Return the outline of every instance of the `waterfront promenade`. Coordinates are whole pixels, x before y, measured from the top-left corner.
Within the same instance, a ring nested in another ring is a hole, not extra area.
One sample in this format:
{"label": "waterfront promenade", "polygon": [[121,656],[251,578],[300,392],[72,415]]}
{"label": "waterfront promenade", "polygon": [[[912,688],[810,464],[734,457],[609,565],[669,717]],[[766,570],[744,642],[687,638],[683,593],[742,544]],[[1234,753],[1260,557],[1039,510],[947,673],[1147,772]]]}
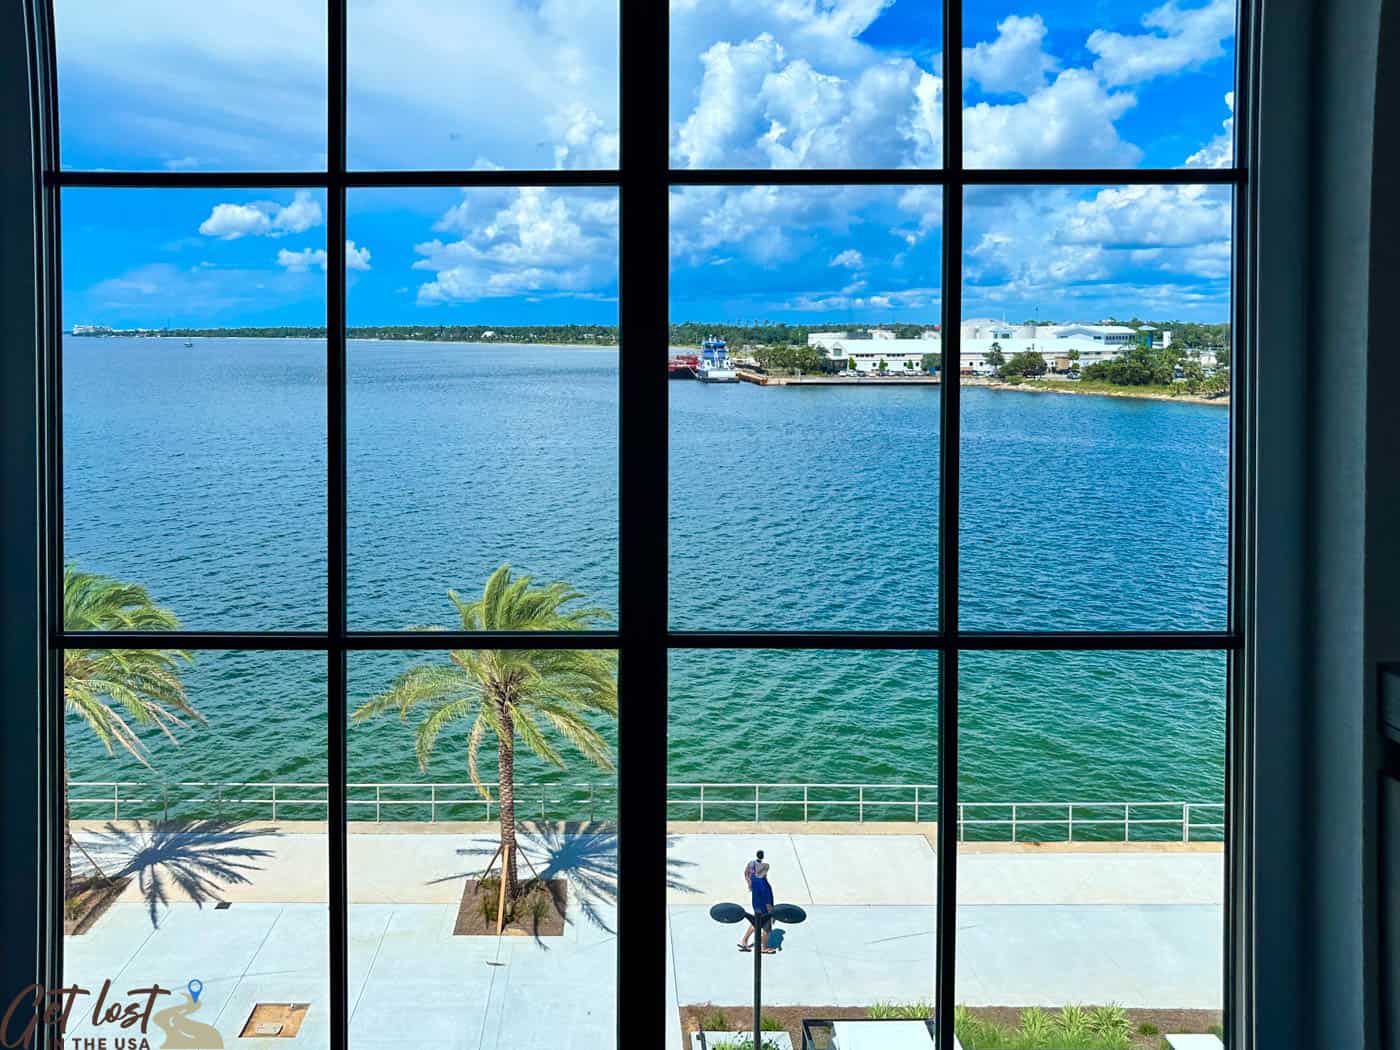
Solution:
{"label": "waterfront promenade", "polygon": [[[495,845],[490,826],[356,825],[349,841],[351,1035],[357,1046],[401,1046],[409,1023],[415,1042],[474,1048],[610,1045],[615,1005],[616,839],[606,825],[533,827],[524,845],[540,872],[570,880],[569,924],[560,938],[451,936],[463,882],[484,867]],[[1094,846],[1064,847],[971,846],[959,856],[959,1001],[971,1005],[1055,1005],[1071,1002],[1214,1009],[1220,1008],[1223,856],[1218,846]],[[696,1002],[743,1003],[751,994],[751,958],[734,950],[735,931],[707,918],[711,902],[744,898],[741,869],[755,848],[765,848],[778,898],[805,906],[810,920],[784,932],[783,951],[765,961],[765,986],[770,1003],[855,1006],[933,997],[935,875],[930,826],[791,825],[737,825],[669,836],[667,929],[669,1050],[680,1046],[678,1006]],[[181,987],[194,976],[205,982],[200,1018],[234,1039],[255,1002],[311,1002],[299,1042],[326,1047],[326,835],[311,823],[244,824],[193,832],[152,830],[148,825],[87,823],[79,826],[78,839],[103,864],[134,875],[122,898],[87,934],[66,939],[66,979],[96,988],[104,977]]]}

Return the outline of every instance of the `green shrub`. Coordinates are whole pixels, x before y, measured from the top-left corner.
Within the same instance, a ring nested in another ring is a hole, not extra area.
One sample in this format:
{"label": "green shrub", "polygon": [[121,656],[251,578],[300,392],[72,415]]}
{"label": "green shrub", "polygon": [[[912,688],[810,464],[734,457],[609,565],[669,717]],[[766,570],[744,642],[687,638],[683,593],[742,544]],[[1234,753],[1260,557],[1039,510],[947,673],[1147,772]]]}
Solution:
{"label": "green shrub", "polygon": [[1208,1033],[1214,1035],[1224,1043],[1225,1035],[1223,1025],[1219,1024],[1214,1024],[1208,1027]]}
{"label": "green shrub", "polygon": [[760,1020],[760,1027],[761,1031],[786,1031],[785,1027],[780,1021],[775,1018],[767,1016],[762,1016]]}
{"label": "green shrub", "polygon": [[899,1003],[879,1002],[868,1008],[867,1017],[874,1019],[925,1019],[933,1015],[933,1004],[923,1001],[917,1001],[913,1003],[903,1004]]}
{"label": "green shrub", "polygon": [[1081,1041],[1087,1036],[1092,1034],[1089,1021],[1088,1011],[1082,1006],[1071,1004],[1062,1007],[1054,1022],[1054,1027],[1058,1036],[1066,1040]]}
{"label": "green shrub", "polygon": [[481,881],[478,888],[478,905],[486,922],[495,923],[497,916],[497,907],[500,889],[500,881],[498,877],[489,876]]}
{"label": "green shrub", "polygon": [[1138,1034],[1145,1036],[1154,1036],[1160,1034],[1160,1029],[1154,1024],[1150,1022],[1142,1022],[1137,1029]]}
{"label": "green shrub", "polygon": [[1108,1045],[1126,1047],[1130,1046],[1132,1029],[1130,1020],[1122,1007],[1114,1004],[1090,1008],[1088,1015],[1089,1030]]}
{"label": "green shrub", "polygon": [[702,1014],[699,1022],[701,1031],[726,1031],[730,1027],[726,1015],[722,1009],[714,1008]]}
{"label": "green shrub", "polygon": [[1020,1014],[1020,1041],[1027,1046],[1048,1046],[1054,1037],[1057,1028],[1045,1011],[1038,1007],[1031,1007]]}

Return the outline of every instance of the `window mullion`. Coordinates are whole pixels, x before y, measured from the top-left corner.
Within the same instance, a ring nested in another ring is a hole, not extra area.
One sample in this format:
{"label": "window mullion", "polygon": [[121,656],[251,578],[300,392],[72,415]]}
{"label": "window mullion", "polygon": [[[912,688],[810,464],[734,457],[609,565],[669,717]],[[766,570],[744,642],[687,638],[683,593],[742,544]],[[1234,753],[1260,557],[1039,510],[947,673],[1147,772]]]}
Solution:
{"label": "window mullion", "polygon": [[347,0],[327,0],[328,30],[326,310],[327,400],[327,623],[330,642],[327,654],[327,691],[328,763],[327,816],[329,876],[331,1047],[343,1049],[349,1046],[348,969],[349,963],[346,668],[347,592],[346,306],[345,299],[346,190],[346,44]]}
{"label": "window mullion", "polygon": [[938,796],[935,990],[938,1050],[954,1050],[955,967],[957,896],[957,779],[959,591],[958,582],[960,343],[962,218],[963,198],[961,0],[943,0],[943,125],[945,185],[942,200],[943,218],[941,291],[942,305],[939,471],[939,618],[941,631],[950,644],[940,655],[938,705]]}

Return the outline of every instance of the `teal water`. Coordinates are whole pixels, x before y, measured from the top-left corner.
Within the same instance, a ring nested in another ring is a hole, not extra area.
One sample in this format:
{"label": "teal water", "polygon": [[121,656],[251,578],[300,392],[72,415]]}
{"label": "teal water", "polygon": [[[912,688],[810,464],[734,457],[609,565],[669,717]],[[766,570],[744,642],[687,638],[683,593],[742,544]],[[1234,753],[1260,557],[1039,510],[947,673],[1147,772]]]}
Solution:
{"label": "teal water", "polygon": [[[65,555],[85,568],[143,582],[192,629],[308,629],[325,625],[325,368],[320,342],[288,340],[67,339],[64,366]],[[567,578],[607,609],[617,608],[617,352],[591,349],[351,342],[348,356],[349,598],[352,627],[386,629],[449,622],[448,586],[471,593],[502,560],[544,578]],[[715,387],[676,382],[671,393],[671,622],[678,628],[893,628],[937,625],[939,390]],[[963,394],[962,619],[968,627],[1022,629],[1203,629],[1225,625],[1228,412],[1209,406],[965,389]],[[1225,657],[1215,653],[965,653],[961,660],[960,776],[964,798],[990,800],[1213,800],[1223,793]],[[929,653],[689,652],[672,654],[668,756],[673,781],[935,783],[938,665]],[[325,778],[325,658],[317,654],[204,652],[187,674],[191,697],[209,721],[176,746],[151,740],[153,772],[102,752],[82,727],[69,725],[70,755],[76,779],[321,780]],[[426,777],[415,767],[408,730],[391,720],[350,730],[351,781],[465,780],[464,733],[445,733]],[[349,659],[350,704],[358,704],[416,658],[411,654],[359,653]],[[525,761],[522,781],[597,779],[576,762],[562,778]]]}

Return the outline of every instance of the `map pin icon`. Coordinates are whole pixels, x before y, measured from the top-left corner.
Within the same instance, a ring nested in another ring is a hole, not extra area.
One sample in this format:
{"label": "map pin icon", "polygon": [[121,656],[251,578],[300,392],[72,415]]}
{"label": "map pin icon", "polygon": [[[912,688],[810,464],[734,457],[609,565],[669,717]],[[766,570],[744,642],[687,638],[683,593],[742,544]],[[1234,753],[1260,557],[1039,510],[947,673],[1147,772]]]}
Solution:
{"label": "map pin icon", "polygon": [[202,980],[193,979],[188,982],[187,987],[194,1001],[197,1003],[203,988]]}

